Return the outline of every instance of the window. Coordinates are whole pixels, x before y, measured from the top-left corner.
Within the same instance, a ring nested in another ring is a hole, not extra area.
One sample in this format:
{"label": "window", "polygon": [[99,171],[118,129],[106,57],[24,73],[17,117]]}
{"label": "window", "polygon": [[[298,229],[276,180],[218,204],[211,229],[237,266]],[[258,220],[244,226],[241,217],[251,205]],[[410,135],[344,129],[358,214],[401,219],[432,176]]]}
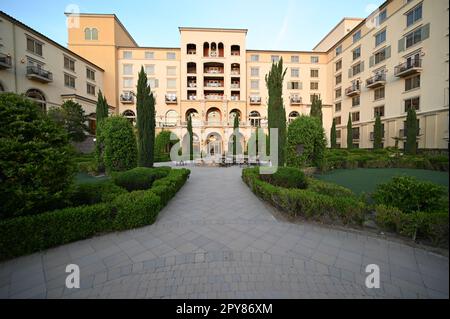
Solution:
{"label": "window", "polygon": [[65,86],[71,88],[75,88],[75,77],[72,76],[67,74],[64,74],[64,80]]}
{"label": "window", "polygon": [[123,67],[123,75],[133,75],[133,65],[131,64],[124,64]]}
{"label": "window", "polygon": [[311,56],[311,63],[314,64],[320,63],[319,62],[319,57],[317,56]]}
{"label": "window", "polygon": [[291,68],[291,77],[295,77],[298,78],[299,76],[299,68]]}
{"label": "window", "polygon": [[385,115],[384,110],[384,106],[379,106],[374,108],[374,118],[378,116],[383,117]]}
{"label": "window", "polygon": [[85,40],[98,40],[98,30],[95,28],[87,28],[84,30],[85,36]]}
{"label": "window", "polygon": [[251,61],[254,62],[259,62],[259,55],[251,55]]}
{"label": "window", "polygon": [[415,98],[406,99],[404,102],[404,108],[405,112],[408,112],[409,109],[414,108],[415,110],[419,110],[420,108],[420,97],[413,97]]}
{"label": "window", "polygon": [[360,105],[360,97],[359,95],[357,96],[352,97],[352,107],[355,107]]}
{"label": "window", "polygon": [[376,64],[380,63],[386,59],[387,57],[387,49],[384,49],[380,51],[376,53],[375,52],[374,59],[374,64]]}
{"label": "window", "polygon": [[167,79],[167,88],[171,89],[175,89],[176,87],[176,79]]}
{"label": "window", "polygon": [[410,33],[405,36],[406,40],[406,48],[408,48],[422,41],[422,28],[420,28]]}
{"label": "window", "polygon": [[360,121],[360,112],[354,112],[352,113],[351,114],[352,118],[352,122],[356,122]]}
{"label": "window", "polygon": [[75,70],[75,60],[72,59],[66,56],[64,56],[64,68],[66,69],[74,72]]}
{"label": "window", "polygon": [[271,61],[275,63],[279,61],[280,57],[277,55],[272,55],[271,57]]}
{"label": "window", "polygon": [[337,125],[341,125],[341,116],[336,117],[334,118],[336,126]]}
{"label": "window", "polygon": [[353,43],[354,43],[360,40],[361,38],[361,30],[359,30],[354,34],[353,35]]}
{"label": "window", "polygon": [[147,75],[153,75],[155,72],[155,65],[146,65],[145,67],[145,71]]}
{"label": "window", "polygon": [[124,51],[123,54],[123,59],[132,59],[132,52],[130,51]]}
{"label": "window", "polygon": [[319,88],[319,83],[317,82],[310,82],[310,90],[318,90]]}
{"label": "window", "polygon": [[154,78],[148,78],[148,82],[151,89],[160,87],[159,86],[159,80]]}
{"label": "window", "polygon": [[176,53],[174,52],[167,52],[166,56],[168,60],[172,60],[176,59]]}
{"label": "window", "polygon": [[296,81],[290,81],[292,82],[288,82],[287,85],[288,90],[299,90],[300,88],[300,82]]}
{"label": "window", "polygon": [[352,52],[353,56],[353,60],[354,60],[358,59],[361,55],[361,47],[357,47],[359,48],[355,48]]}
{"label": "window", "polygon": [[386,30],[384,30],[380,32],[375,35],[375,46],[378,46],[386,41]]}
{"label": "window", "polygon": [[174,66],[167,66],[167,70],[166,71],[168,76],[175,76],[176,74],[176,67]]}
{"label": "window", "polygon": [[313,78],[318,78],[319,76],[319,70],[315,69],[311,69],[310,72],[310,77]]}
{"label": "window", "polygon": [[420,86],[420,74],[419,74],[412,77],[405,79],[405,91],[408,91],[413,89],[421,87]]}
{"label": "window", "polygon": [[36,40],[29,37],[27,37],[27,49],[28,51],[40,56],[42,56],[43,55],[42,44],[43,43],[39,42]]}
{"label": "window", "polygon": [[385,97],[385,87],[381,87],[374,90],[374,100],[378,100],[386,98]]}
{"label": "window", "polygon": [[132,88],[133,86],[133,78],[124,78],[123,81],[123,87],[126,88]]}
{"label": "window", "polygon": [[145,52],[145,59],[149,59],[150,60],[154,59],[154,52],[150,52],[149,51]]}
{"label": "window", "polygon": [[342,60],[338,60],[340,61],[337,61],[335,65],[336,67],[335,71],[337,72],[338,71],[342,69]]}
{"label": "window", "polygon": [[259,89],[259,80],[251,80],[251,89]]}
{"label": "window", "polygon": [[341,138],[341,130],[336,130],[336,138],[339,139]]}
{"label": "window", "polygon": [[336,103],[335,106],[335,112],[340,112],[341,110],[342,105],[340,101],[339,103]]}
{"label": "window", "polygon": [[342,52],[342,45],[338,46],[335,50],[336,56],[339,56]]}
{"label": "window", "polygon": [[350,73],[351,73],[350,77],[353,76],[354,76],[362,72],[363,71],[362,62],[359,63],[355,65],[350,69]]}
{"label": "window", "polygon": [[387,11],[386,9],[382,11],[381,11],[375,19],[375,25],[378,26],[382,24],[387,18]]}
{"label": "window", "polygon": [[407,27],[411,26],[412,25],[416,22],[422,19],[422,4],[420,4],[408,12],[406,13],[407,19]]}
{"label": "window", "polygon": [[352,128],[352,137],[355,141],[356,140],[360,139],[360,131],[359,127],[355,128]]}
{"label": "window", "polygon": [[95,71],[91,69],[87,68],[86,69],[86,75],[87,79],[94,81],[95,81]]}
{"label": "window", "polygon": [[87,94],[95,96],[95,85],[93,85],[89,83],[87,83]]}
{"label": "window", "polygon": [[335,92],[335,99],[341,98],[342,94],[342,89],[340,88],[338,89],[336,89]]}
{"label": "window", "polygon": [[259,68],[257,67],[252,67],[251,70],[251,76],[254,77],[259,77]]}
{"label": "window", "polygon": [[340,74],[336,76],[335,79],[335,85],[338,85],[342,83],[342,74]]}
{"label": "window", "polygon": [[299,63],[299,56],[291,56],[291,63]]}

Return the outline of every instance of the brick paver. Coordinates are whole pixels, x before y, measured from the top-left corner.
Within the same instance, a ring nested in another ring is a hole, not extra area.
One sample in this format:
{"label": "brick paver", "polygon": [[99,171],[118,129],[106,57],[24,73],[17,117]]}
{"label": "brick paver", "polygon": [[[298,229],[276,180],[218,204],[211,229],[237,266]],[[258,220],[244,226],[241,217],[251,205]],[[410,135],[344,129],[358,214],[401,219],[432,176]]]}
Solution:
{"label": "brick paver", "polygon": [[[309,224],[293,224],[275,220],[268,206],[255,197],[241,180],[239,168],[192,168],[192,177],[160,214],[156,223],[148,227],[96,237],[5,262],[0,264],[0,298],[271,298],[448,298],[449,276],[448,258],[400,243],[353,232],[336,230]],[[365,284],[365,267],[369,264],[378,264],[381,270],[381,289],[366,289]],[[81,273],[81,289],[67,289],[65,285],[67,264],[79,264]]]}

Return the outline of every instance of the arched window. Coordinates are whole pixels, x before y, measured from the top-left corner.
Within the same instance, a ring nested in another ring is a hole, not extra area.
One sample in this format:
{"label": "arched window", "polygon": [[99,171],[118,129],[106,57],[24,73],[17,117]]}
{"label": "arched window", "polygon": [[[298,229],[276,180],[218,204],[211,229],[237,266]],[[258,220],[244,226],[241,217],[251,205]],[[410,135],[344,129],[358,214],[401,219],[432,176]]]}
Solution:
{"label": "arched window", "polygon": [[91,30],[92,34],[92,40],[98,40],[98,30],[96,28],[92,28]]}
{"label": "arched window", "polygon": [[241,114],[240,110],[236,109],[233,109],[229,114],[229,123],[230,125],[234,125],[234,120],[236,116],[241,120],[242,118],[241,119]]}
{"label": "arched window", "polygon": [[122,115],[126,118],[133,124],[135,122],[136,118],[135,112],[131,110],[127,110],[123,112]]}
{"label": "arched window", "polygon": [[165,119],[165,125],[168,126],[176,126],[178,121],[178,114],[177,112],[173,110],[169,110],[166,114]]}
{"label": "arched window", "polygon": [[187,73],[190,74],[194,74],[198,73],[196,71],[196,63],[192,62],[188,62],[187,65]]}
{"label": "arched window", "polygon": [[220,124],[221,120],[221,113],[219,109],[217,108],[212,108],[208,110],[207,116],[207,120],[208,124]]}
{"label": "arched window", "polygon": [[204,42],[203,49],[203,53],[204,57],[208,57],[209,55],[209,44],[208,42]]}
{"label": "arched window", "polygon": [[85,40],[98,40],[98,30],[95,28],[86,28],[84,31],[85,36]]}
{"label": "arched window", "polygon": [[260,127],[261,121],[261,117],[259,112],[257,111],[251,111],[249,115],[249,120],[252,127]]}
{"label": "arched window", "polygon": [[231,48],[231,55],[234,56],[240,56],[240,46],[238,45],[232,45]]}
{"label": "arched window", "polygon": [[216,57],[218,56],[217,51],[217,46],[215,42],[211,43],[211,49],[210,56],[212,57]]}
{"label": "arched window", "polygon": [[193,126],[197,126],[200,125],[201,121],[201,119],[199,113],[194,109],[189,109],[186,113],[186,115],[185,119],[187,123],[189,117],[193,118],[192,119],[192,122]]}
{"label": "arched window", "polygon": [[294,111],[290,113],[289,116],[289,123],[290,123],[296,119],[296,118],[300,116],[298,112]]}
{"label": "arched window", "polygon": [[224,46],[222,42],[221,41],[218,45],[218,49],[219,53],[218,56],[220,57],[224,57]]}
{"label": "arched window", "polygon": [[187,54],[190,55],[195,55],[196,53],[196,45],[194,44],[187,44]]}
{"label": "arched window", "polygon": [[46,111],[46,100],[44,95],[40,90],[34,89],[29,89],[25,94],[28,98],[32,99],[40,106],[43,111]]}

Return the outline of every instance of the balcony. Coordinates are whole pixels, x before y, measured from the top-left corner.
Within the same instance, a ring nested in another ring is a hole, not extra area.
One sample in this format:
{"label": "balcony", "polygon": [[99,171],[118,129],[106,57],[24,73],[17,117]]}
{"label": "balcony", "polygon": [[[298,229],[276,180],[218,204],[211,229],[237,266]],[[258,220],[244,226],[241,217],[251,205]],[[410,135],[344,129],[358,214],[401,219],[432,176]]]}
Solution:
{"label": "balcony", "polygon": [[215,74],[222,75],[224,74],[224,70],[222,68],[218,69],[220,68],[208,68],[204,70],[204,73],[207,74]]}
{"label": "balcony", "polygon": [[240,70],[236,69],[238,70],[231,70],[231,75],[240,75]]}
{"label": "balcony", "polygon": [[52,73],[41,68],[36,66],[28,66],[27,69],[27,76],[29,79],[38,81],[42,83],[49,83],[53,81],[53,75]]}
{"label": "balcony", "polygon": [[0,69],[7,69],[12,67],[12,60],[10,56],[2,53],[0,53]]}
{"label": "balcony", "polygon": [[386,82],[386,74],[384,73],[380,74],[377,74],[374,76],[366,80],[366,84],[367,88],[376,88],[382,86],[384,86]]}
{"label": "balcony", "polygon": [[197,88],[197,83],[195,82],[190,82],[189,84],[188,82],[188,87],[191,88]]}
{"label": "balcony", "polygon": [[302,104],[302,98],[298,96],[294,96],[290,97],[290,104],[293,105],[298,105]]}
{"label": "balcony", "polygon": [[223,89],[223,83],[219,82],[205,82],[205,89]]}
{"label": "balcony", "polygon": [[174,94],[166,94],[165,96],[165,100],[166,104],[177,104],[177,96]]}
{"label": "balcony", "polygon": [[231,86],[232,89],[240,89],[240,84],[238,83],[232,83]]}
{"label": "balcony", "polygon": [[404,77],[418,73],[422,72],[422,60],[420,59],[412,59],[395,67],[394,72],[395,76],[398,77]]}
{"label": "balcony", "polygon": [[345,89],[345,94],[350,97],[358,95],[361,93],[360,89],[360,85],[361,84],[357,83]]}
{"label": "balcony", "polygon": [[193,101],[194,101],[198,98],[197,97],[196,95],[189,95],[188,98],[188,100]]}
{"label": "balcony", "polygon": [[261,97],[257,96],[251,96],[250,99],[250,104],[253,105],[260,105],[261,103]]}
{"label": "balcony", "polygon": [[[374,141],[374,132],[370,132],[370,141]],[[384,140],[385,133],[383,130],[382,140]]]}
{"label": "balcony", "polygon": [[121,94],[120,97],[120,102],[123,104],[133,104],[134,102],[134,97],[133,95]]}
{"label": "balcony", "polygon": [[239,101],[240,100],[240,96],[238,95],[231,95],[231,101]]}
{"label": "balcony", "polygon": [[220,101],[224,99],[223,95],[217,95],[212,94],[208,95],[205,95],[205,99],[207,100]]}

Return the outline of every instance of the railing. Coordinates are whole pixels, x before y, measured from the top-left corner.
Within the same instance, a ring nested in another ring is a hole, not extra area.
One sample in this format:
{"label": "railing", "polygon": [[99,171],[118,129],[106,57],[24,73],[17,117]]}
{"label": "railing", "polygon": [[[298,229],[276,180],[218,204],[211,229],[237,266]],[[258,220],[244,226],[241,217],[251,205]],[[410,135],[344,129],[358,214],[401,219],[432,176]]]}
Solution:
{"label": "railing", "polygon": [[301,104],[302,102],[302,98],[300,97],[291,97],[290,99],[290,103],[293,104]]}
{"label": "railing", "polygon": [[380,74],[377,74],[370,78],[366,80],[366,84],[368,87],[378,82],[386,82],[386,74],[384,73]]}
{"label": "railing", "polygon": [[394,72],[395,76],[399,76],[408,71],[411,70],[422,67],[422,59],[411,59],[406,62],[402,63],[395,67]]}
{"label": "railing", "polygon": [[48,71],[36,66],[28,66],[27,69],[27,76],[37,76],[44,79],[48,81],[53,81],[53,74],[49,71]]}
{"label": "railing", "polygon": [[120,97],[120,101],[123,103],[133,103],[134,101],[134,96],[132,95],[127,95],[121,94]]}
{"label": "railing", "polygon": [[250,104],[261,104],[261,97],[250,97]]}
{"label": "railing", "polygon": [[240,96],[233,95],[235,96],[231,96],[231,101],[238,101],[240,98]]}
{"label": "railing", "polygon": [[224,97],[223,96],[215,95],[206,95],[205,98],[207,100],[223,100]]}
{"label": "railing", "polygon": [[10,56],[2,53],[0,53],[0,67],[7,68],[13,67],[12,66],[12,60]]}
{"label": "railing", "polygon": [[188,87],[195,88],[197,87],[197,83],[190,82],[192,83],[188,83]]}
{"label": "railing", "polygon": [[232,70],[231,73],[231,75],[240,75],[240,71],[238,70]]}
{"label": "railing", "polygon": [[359,84],[355,84],[345,89],[345,94],[348,95],[354,95],[359,93],[360,91],[360,84],[358,83]]}
{"label": "railing", "polygon": [[167,95],[166,93],[165,98],[166,103],[177,103],[177,97],[174,95]]}
{"label": "railing", "polygon": [[240,88],[240,84],[231,84],[231,88],[234,88],[239,89]]}
{"label": "railing", "polygon": [[206,82],[205,85],[205,87],[212,87],[214,88],[223,87],[223,83],[222,83]]}
{"label": "railing", "polygon": [[216,70],[218,69],[206,69],[204,70],[205,72],[203,73],[208,74],[224,74],[224,70],[222,69]]}
{"label": "railing", "polygon": [[188,100],[196,100],[197,98],[197,96],[195,95],[190,95],[189,97],[188,95]]}

